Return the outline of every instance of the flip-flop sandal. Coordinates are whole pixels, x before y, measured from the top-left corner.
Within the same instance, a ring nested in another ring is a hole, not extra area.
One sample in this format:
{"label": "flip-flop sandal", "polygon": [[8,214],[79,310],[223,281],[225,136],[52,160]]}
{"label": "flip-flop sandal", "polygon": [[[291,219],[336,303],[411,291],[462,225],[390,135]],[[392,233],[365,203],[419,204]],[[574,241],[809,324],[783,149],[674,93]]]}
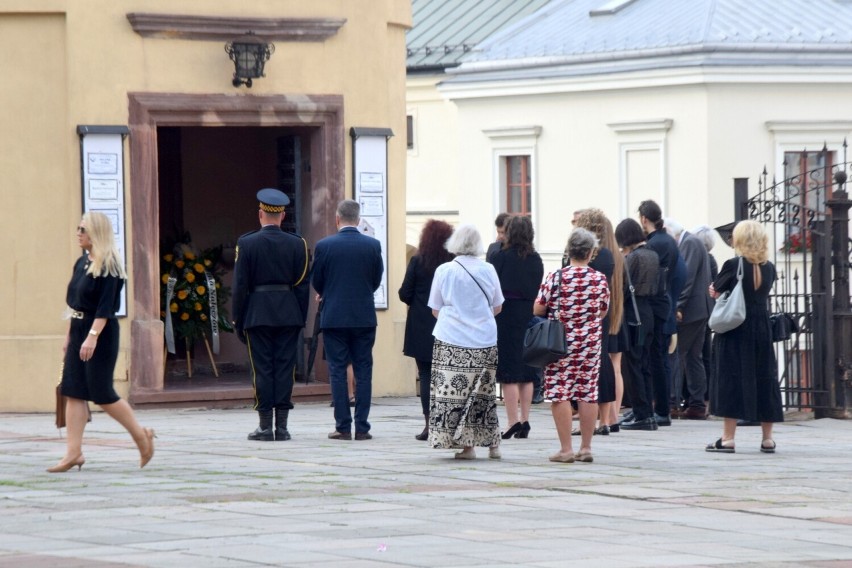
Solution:
{"label": "flip-flop sandal", "polygon": [[581,431],[580,428],[573,428],[571,434],[573,436],[579,436],[581,435]]}
{"label": "flip-flop sandal", "polygon": [[724,446],[721,438],[716,440],[717,441],[706,446],[705,451],[709,452],[726,453],[735,453],[735,448],[733,445],[729,446]]}
{"label": "flip-flop sandal", "polygon": [[768,440],[763,440],[760,447],[760,451],[763,453],[775,453],[776,443],[770,439],[766,439]]}

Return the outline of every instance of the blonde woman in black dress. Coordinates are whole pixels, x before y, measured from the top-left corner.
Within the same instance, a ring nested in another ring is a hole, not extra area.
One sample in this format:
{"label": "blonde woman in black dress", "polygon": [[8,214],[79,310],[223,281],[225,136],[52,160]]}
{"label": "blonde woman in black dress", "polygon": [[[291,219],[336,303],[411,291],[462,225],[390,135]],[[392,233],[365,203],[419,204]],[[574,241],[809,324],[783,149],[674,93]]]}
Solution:
{"label": "blonde woman in black dress", "polygon": [[140,452],[140,467],[144,467],[154,454],[154,430],[139,425],[129,404],[118,396],[113,387],[113,379],[119,344],[119,327],[115,316],[120,304],[120,292],[126,278],[122,260],[115,245],[112,224],[103,213],[89,212],[84,215],[77,229],[78,242],[84,253],[76,263],[67,291],[66,301],[72,311],[69,328],[63,347],[64,363],[60,392],[67,397],[66,408],[67,436],[65,457],[47,471],[53,473],[64,472],[75,467],[81,469],[85,461],[82,451],[83,433],[88,420],[87,401],[92,401],[123,426],[130,433]]}
{"label": "blonde woman in black dress", "polygon": [[733,232],[733,247],[740,256],[726,261],[709,290],[710,295],[715,298],[735,287],[740,257],[743,265],[742,287],[746,308],[746,319],[740,326],[725,333],[716,333],[715,363],[716,367],[715,380],[711,388],[710,399],[714,415],[724,417],[722,437],[705,447],[708,452],[735,453],[735,435],[738,420],[760,422],[762,430],[761,452],[774,454],[776,446],[772,433],[774,422],[783,422],[783,411],[769,321],[769,307],[768,296],[776,278],[775,266],[768,260],[768,238],[762,225],[754,220],[738,222]]}

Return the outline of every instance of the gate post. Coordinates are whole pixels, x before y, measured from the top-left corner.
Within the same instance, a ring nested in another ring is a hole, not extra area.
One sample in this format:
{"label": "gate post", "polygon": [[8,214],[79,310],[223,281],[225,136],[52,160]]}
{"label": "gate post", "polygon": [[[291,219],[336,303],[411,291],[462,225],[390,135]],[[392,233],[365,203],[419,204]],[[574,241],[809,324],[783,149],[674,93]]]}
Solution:
{"label": "gate post", "polygon": [[831,211],[832,262],[834,274],[834,285],[832,306],[833,310],[833,327],[834,349],[836,358],[834,363],[834,380],[829,385],[834,417],[841,418],[852,418],[849,407],[852,402],[852,339],[852,309],[850,309],[850,263],[849,212],[852,202],[845,188],[847,177],[846,171],[840,170],[835,173],[834,179],[836,187],[827,203]]}
{"label": "gate post", "polygon": [[748,205],[748,178],[734,178],[734,218],[735,222],[745,220],[749,218]]}

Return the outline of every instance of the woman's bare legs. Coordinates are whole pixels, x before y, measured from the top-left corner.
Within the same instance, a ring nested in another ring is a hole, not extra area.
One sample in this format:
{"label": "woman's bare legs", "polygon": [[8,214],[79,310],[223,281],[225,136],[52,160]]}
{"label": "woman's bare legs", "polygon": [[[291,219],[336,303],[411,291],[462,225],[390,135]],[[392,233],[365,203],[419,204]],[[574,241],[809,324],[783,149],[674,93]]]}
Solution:
{"label": "woman's bare legs", "polygon": [[624,388],[623,376],[621,370],[621,365],[622,353],[609,353],[615,374],[615,401],[611,405],[609,410],[608,425],[617,424],[623,398]]}
{"label": "woman's bare legs", "polygon": [[591,443],[596,420],[598,413],[598,404],[580,401],[578,404],[578,410],[581,434],[581,452],[591,452]]}
{"label": "woman's bare legs", "polygon": [[518,422],[518,409],[520,393],[519,384],[517,383],[501,383],[507,418],[507,424],[509,428]]}
{"label": "woman's bare legs", "polygon": [[62,471],[67,469],[64,465],[82,462],[82,441],[84,430],[88,420],[87,401],[71,397],[66,397],[66,426],[67,430],[66,445],[66,453],[62,460],[53,468],[57,471]]}
{"label": "woman's bare legs", "polygon": [[560,444],[560,454],[569,455],[573,453],[572,446],[572,408],[570,402],[559,402],[555,401],[550,405]]}
{"label": "woman's bare legs", "polygon": [[520,407],[520,422],[529,422],[529,416],[532,400],[534,388],[532,382],[526,382],[516,385],[518,386]]}
{"label": "woman's bare legs", "polygon": [[[737,419],[733,418],[724,418],[723,427],[722,442],[731,442],[730,446],[733,446],[737,424]],[[771,431],[771,425],[769,429]]]}
{"label": "woman's bare legs", "polygon": [[769,422],[761,422],[762,436],[762,440],[761,444],[763,444],[763,441],[772,440],[774,445],[774,441],[772,437],[773,423]]}
{"label": "woman's bare legs", "polygon": [[614,402],[609,402],[605,403],[599,403],[599,413],[598,411],[599,419],[599,426],[608,426],[611,424],[610,420],[611,412],[611,408]]}
{"label": "woman's bare legs", "polygon": [[119,399],[116,403],[100,405],[103,410],[111,417],[121,424],[130,434],[135,442],[140,452],[140,467],[144,467],[153,455],[154,449],[153,439],[154,435],[153,430],[144,428],[139,424],[131,407],[125,400]]}

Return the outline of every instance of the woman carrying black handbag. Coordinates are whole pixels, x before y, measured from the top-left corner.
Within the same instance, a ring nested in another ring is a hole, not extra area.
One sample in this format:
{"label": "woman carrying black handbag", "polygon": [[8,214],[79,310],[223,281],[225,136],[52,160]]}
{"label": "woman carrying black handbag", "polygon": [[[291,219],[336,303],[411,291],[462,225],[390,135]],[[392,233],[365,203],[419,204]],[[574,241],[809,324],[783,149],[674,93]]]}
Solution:
{"label": "woman carrying black handbag", "polygon": [[[575,461],[592,462],[591,442],[598,410],[597,405],[602,333],[602,320],[609,307],[609,290],[605,275],[587,266],[597,245],[597,238],[588,230],[577,228],[571,234],[568,241],[569,265],[546,276],[534,306],[534,315],[559,319],[564,324],[569,351],[567,357],[545,366],[544,377],[545,400],[549,400],[560,443],[560,450],[549,458],[552,462],[571,463]],[[581,428],[581,446],[577,454],[573,452],[571,435],[572,411],[571,401],[588,403],[579,405]],[[557,278],[561,279],[558,288],[553,285]]]}

